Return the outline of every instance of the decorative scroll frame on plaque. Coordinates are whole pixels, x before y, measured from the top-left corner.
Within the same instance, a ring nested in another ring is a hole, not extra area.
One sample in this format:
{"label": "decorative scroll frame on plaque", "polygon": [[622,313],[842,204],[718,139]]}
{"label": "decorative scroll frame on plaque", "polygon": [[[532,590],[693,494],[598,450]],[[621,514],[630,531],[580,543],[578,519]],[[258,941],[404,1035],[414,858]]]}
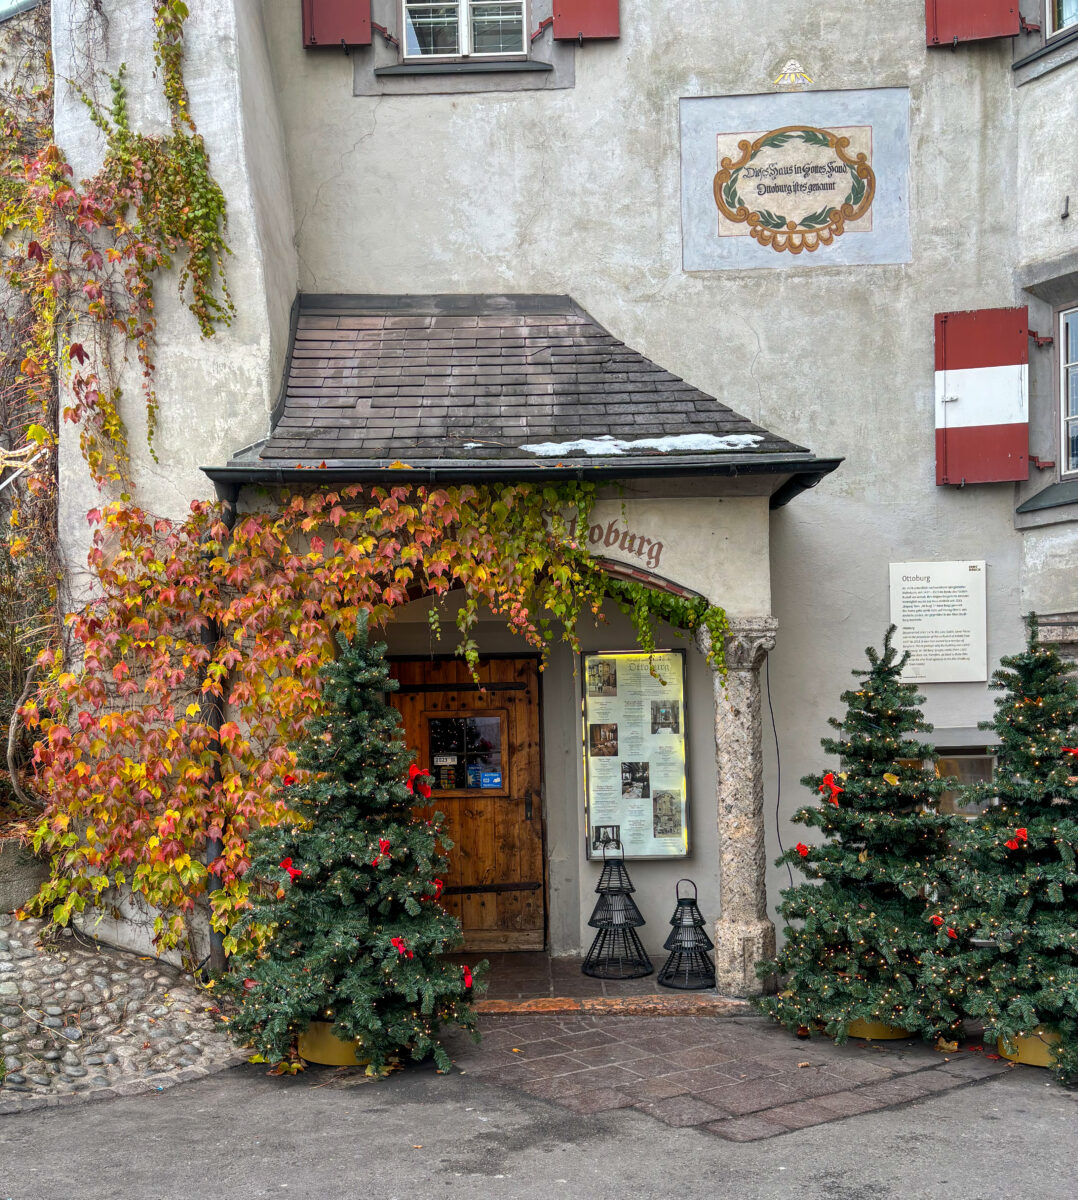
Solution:
{"label": "decorative scroll frame on plaque", "polygon": [[[769,131],[753,141],[743,140],[737,144],[741,155],[736,161],[724,156],[714,180],[714,197],[720,213],[731,222],[748,224],[750,235],[761,244],[779,252],[787,251],[796,255],[806,251],[813,253],[822,245],[829,245],[845,232],[847,225],[860,219],[869,211],[876,193],[876,178],[865,154],[847,155],[850,138],[818,127],[790,125]],[[837,160],[850,174],[849,192],[839,205],[828,205],[795,221],[766,208],[751,208],[745,204],[739,192],[740,175],[764,150],[776,149],[796,139],[808,146],[832,149]]]}

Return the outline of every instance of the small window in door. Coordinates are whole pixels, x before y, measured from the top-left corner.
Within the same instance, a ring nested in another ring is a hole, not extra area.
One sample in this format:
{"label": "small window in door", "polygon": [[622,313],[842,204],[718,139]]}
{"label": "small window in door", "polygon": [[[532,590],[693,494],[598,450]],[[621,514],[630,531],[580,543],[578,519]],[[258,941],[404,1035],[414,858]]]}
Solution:
{"label": "small window in door", "polygon": [[428,716],[428,740],[431,762],[432,788],[436,791],[486,790],[504,791],[506,776],[504,757],[504,716],[497,713]]}

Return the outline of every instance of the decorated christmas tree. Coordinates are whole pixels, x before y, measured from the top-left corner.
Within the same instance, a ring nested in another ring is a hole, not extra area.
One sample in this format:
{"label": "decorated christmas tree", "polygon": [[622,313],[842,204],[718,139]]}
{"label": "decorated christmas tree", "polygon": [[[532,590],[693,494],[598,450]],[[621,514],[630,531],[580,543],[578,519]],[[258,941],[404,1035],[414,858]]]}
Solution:
{"label": "decorated christmas tree", "polygon": [[1003,659],[991,682],[999,690],[994,721],[981,724],[999,735],[995,780],[985,791],[997,801],[960,831],[946,869],[950,896],[927,916],[939,929],[937,951],[926,958],[925,978],[930,987],[948,986],[958,995],[968,1016],[984,1023],[987,1038],[1001,1037],[1009,1053],[1016,1037],[1043,1029],[1058,1034],[1056,1070],[1062,1078],[1078,1077],[1078,684],[1054,649],[1038,644],[1036,620],[1030,617],[1027,647],[1020,653]]}
{"label": "decorated christmas tree", "polygon": [[306,739],[297,748],[298,777],[285,776],[285,799],[294,817],[258,831],[251,839],[254,902],[245,929],[269,931],[259,951],[234,959],[232,975],[243,1002],[232,1026],[269,1061],[282,1062],[292,1054],[294,1040],[313,1020],[332,1022],[334,1035],[345,1041],[357,1039],[373,1070],[381,1069],[392,1055],[406,1051],[416,1060],[432,1054],[441,1070],[451,1065],[438,1039],[439,1026],[454,1023],[475,1031],[472,971],[439,958],[461,942],[460,924],[437,903],[447,863],[438,815],[432,821],[414,817],[411,809],[431,792],[400,738],[398,714],[383,698],[395,686],[384,658],[385,646],[369,644],[362,631],[324,671],[323,713],[308,722]]}
{"label": "decorated christmas tree", "polygon": [[759,964],[759,975],[780,977],[780,993],[760,1000],[764,1010],[785,1026],[801,1033],[820,1028],[840,1042],[846,1039],[851,1021],[878,1022],[930,1036],[952,1029],[961,1016],[921,981],[921,952],[934,942],[935,930],[925,922],[925,894],[937,886],[935,863],[944,853],[949,819],[934,812],[943,784],[923,770],[933,749],[909,735],[929,731],[918,706],[924,698],[900,678],[907,656],[898,657],[892,645],[893,626],[887,631],[882,653],[868,647],[869,670],[853,671],[861,684],[841,695],[848,709],[843,719],[828,718],[840,736],[821,739],[822,748],[841,762],[834,770],[801,780],[819,796],[815,804],[798,810],[793,820],[820,831],[823,844],[798,844],[777,860],[799,869],[809,880],[784,892],[779,910],[786,922],[785,944],[776,961]]}

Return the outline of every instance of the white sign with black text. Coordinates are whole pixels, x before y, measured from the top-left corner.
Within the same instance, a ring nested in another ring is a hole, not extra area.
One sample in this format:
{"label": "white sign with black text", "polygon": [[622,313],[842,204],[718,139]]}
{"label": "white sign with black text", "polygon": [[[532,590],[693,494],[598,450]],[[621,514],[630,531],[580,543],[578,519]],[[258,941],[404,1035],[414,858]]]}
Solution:
{"label": "white sign with black text", "polygon": [[903,674],[903,680],[914,683],[977,682],[987,680],[986,609],[986,563],[980,560],[890,563],[890,595],[891,621],[897,628],[895,645],[899,652],[909,651],[910,657]]}

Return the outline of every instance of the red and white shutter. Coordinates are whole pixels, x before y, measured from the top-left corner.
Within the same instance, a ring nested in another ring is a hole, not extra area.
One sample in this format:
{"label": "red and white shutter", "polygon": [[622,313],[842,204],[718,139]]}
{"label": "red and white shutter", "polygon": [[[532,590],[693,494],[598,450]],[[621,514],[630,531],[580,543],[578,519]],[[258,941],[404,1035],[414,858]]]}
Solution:
{"label": "red and white shutter", "polygon": [[1021,20],[1018,0],[926,0],[926,41],[928,46],[947,46],[979,40],[1017,36],[1020,30]]}
{"label": "red and white shutter", "polygon": [[935,321],[935,398],[937,485],[1016,481],[1028,479],[1028,313],[1025,307],[936,314]]}
{"label": "red and white shutter", "polygon": [[303,46],[308,49],[367,45],[371,44],[371,0],[302,0]]}
{"label": "red and white shutter", "polygon": [[553,38],[557,40],[598,39],[618,38],[620,34],[619,0],[554,0],[553,11]]}

